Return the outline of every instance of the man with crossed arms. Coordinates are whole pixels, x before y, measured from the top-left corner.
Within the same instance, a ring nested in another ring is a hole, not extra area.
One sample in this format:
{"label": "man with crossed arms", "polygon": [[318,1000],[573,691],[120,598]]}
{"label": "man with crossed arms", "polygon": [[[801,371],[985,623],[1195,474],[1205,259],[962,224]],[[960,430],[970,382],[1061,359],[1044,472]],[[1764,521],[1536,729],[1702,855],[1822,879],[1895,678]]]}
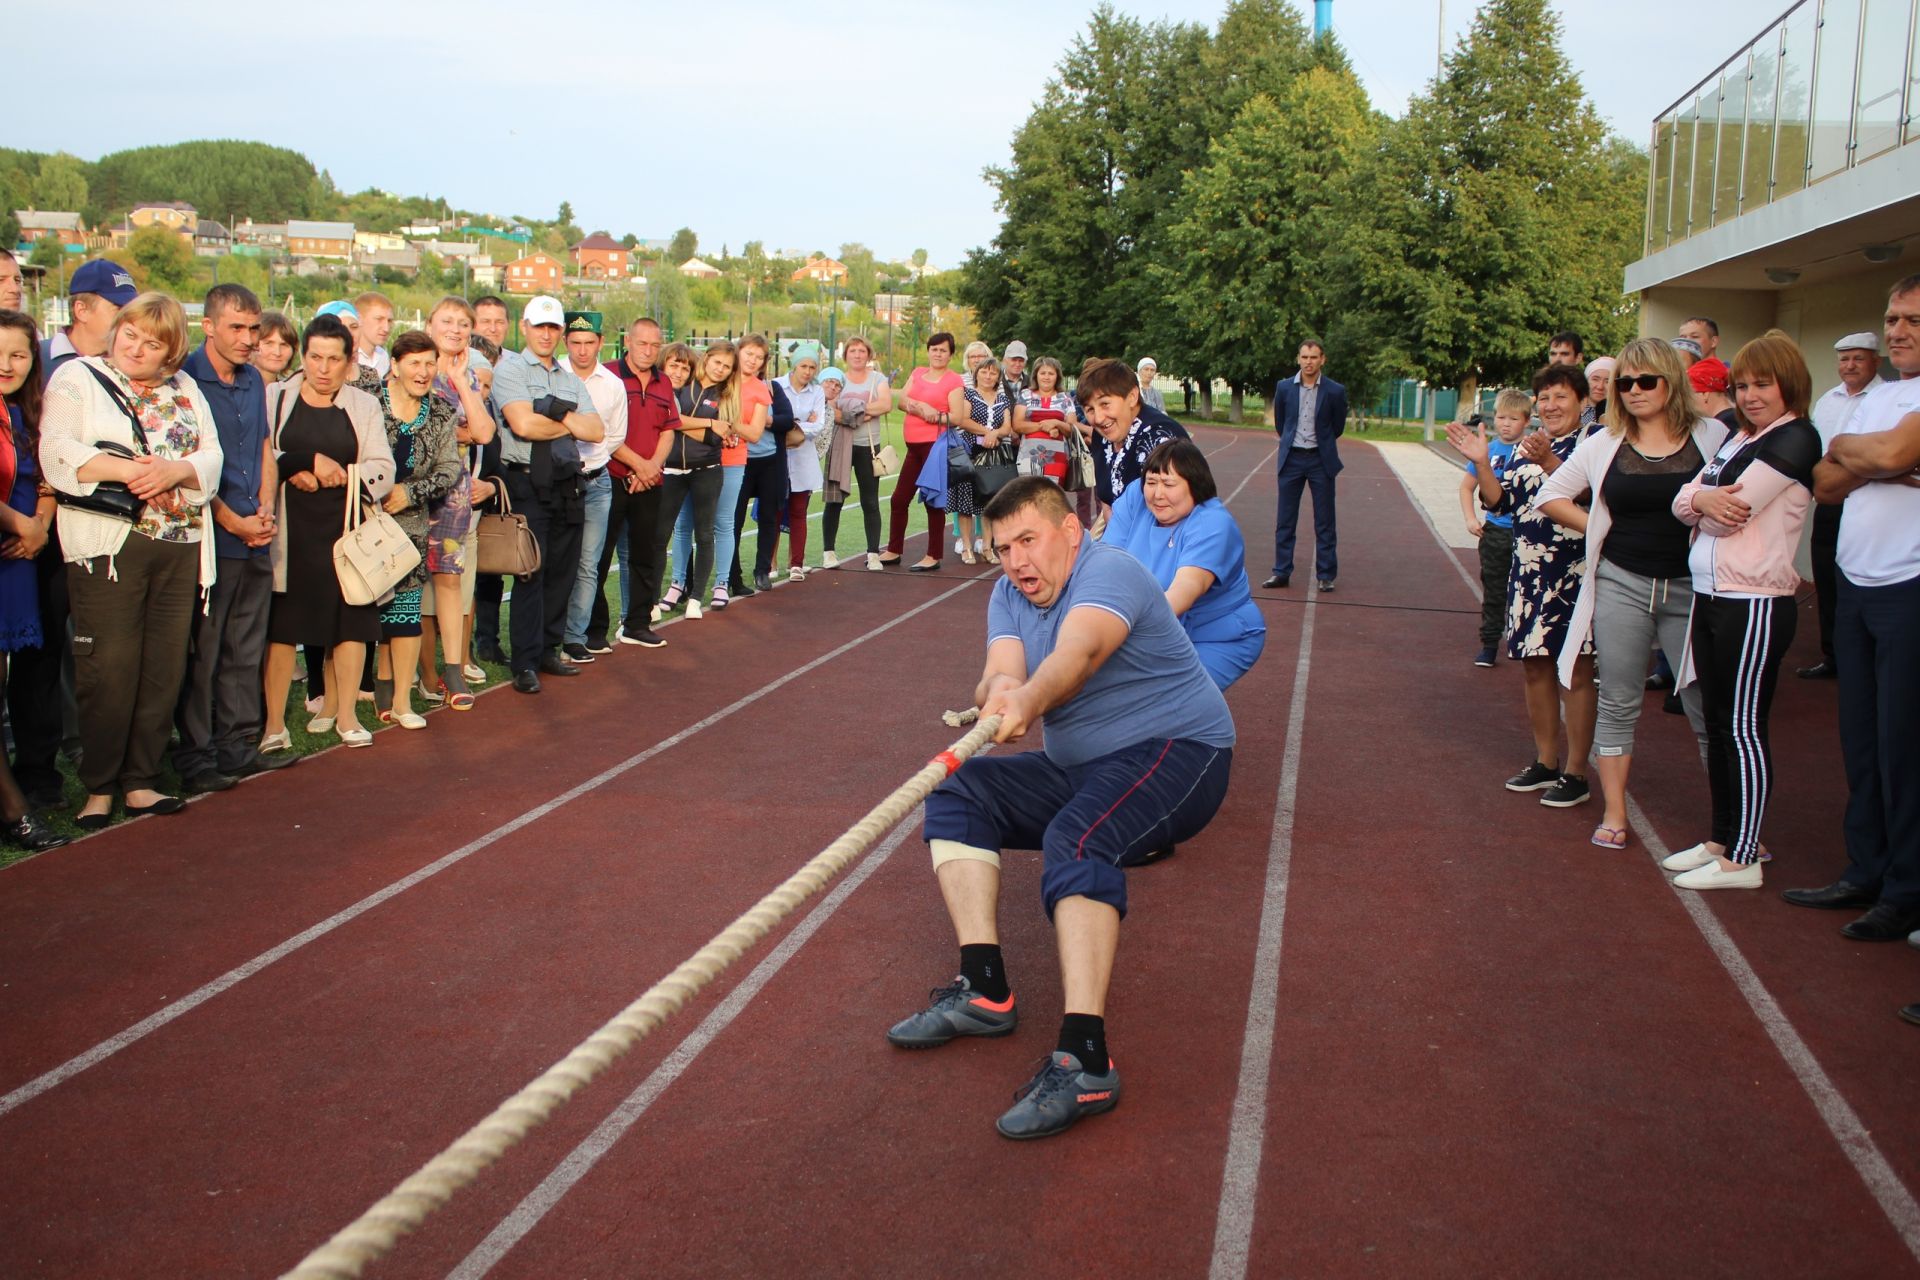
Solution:
{"label": "man with crossed arms", "polygon": [[1066,1009],[1056,1049],[996,1124],[1002,1136],[1019,1139],[1050,1136],[1117,1104],[1121,1083],[1107,1051],[1103,1011],[1126,902],[1126,867],[1144,863],[1206,827],[1226,796],[1236,732],[1227,707],[1152,575],[1125,550],[1096,542],[1084,531],[1063,490],[1045,477],[1022,477],[1004,487],[983,510],[1006,576],[995,584],[988,612],[988,655],[975,698],[982,716],[1001,716],[996,742],[1017,741],[1045,717],[1043,749],[970,759],[928,797],[924,827],[942,893],[961,946],[960,975],[924,1009],[891,1027],[887,1038],[901,1048],[931,1048],[959,1036],[999,1037],[1014,1032],[1018,1015],[998,946],[997,916],[1002,848],[1042,850],[1042,902],[1056,929]]}

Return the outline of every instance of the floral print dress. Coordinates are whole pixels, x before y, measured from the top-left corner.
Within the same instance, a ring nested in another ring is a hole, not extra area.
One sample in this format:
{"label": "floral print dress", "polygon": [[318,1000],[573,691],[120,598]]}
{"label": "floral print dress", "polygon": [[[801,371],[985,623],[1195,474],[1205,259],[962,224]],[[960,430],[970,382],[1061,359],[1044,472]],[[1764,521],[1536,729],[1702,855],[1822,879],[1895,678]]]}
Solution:
{"label": "floral print dress", "polygon": [[[1528,462],[1516,451],[1504,469],[1495,467],[1502,486],[1502,500],[1492,513],[1513,515],[1513,558],[1507,586],[1506,630],[1509,658],[1558,658],[1566,639],[1585,568],[1585,536],[1560,526],[1532,506],[1548,474],[1539,464]],[[1552,452],[1564,463],[1577,447],[1582,435],[1577,430],[1551,441]],[[1580,652],[1592,653],[1590,642]]]}

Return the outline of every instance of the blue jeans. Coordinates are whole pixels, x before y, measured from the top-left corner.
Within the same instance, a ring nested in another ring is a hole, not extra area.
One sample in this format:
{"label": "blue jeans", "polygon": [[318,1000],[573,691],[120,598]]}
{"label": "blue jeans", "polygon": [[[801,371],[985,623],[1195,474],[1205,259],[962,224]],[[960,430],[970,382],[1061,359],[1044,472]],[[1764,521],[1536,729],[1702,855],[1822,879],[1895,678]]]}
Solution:
{"label": "blue jeans", "polygon": [[584,483],[585,514],[579,559],[568,605],[564,641],[569,644],[585,644],[594,596],[599,589],[599,564],[606,534],[611,498],[611,478],[604,468]]}
{"label": "blue jeans", "polygon": [[[723,585],[721,576],[728,572],[737,543],[735,504],[742,486],[746,469],[744,464],[721,467],[721,486],[713,531],[714,551],[714,585]],[[693,550],[693,518],[692,503],[682,506],[674,527],[672,542],[674,584],[685,587]]]}
{"label": "blue jeans", "polygon": [[1280,452],[1278,470],[1278,507],[1276,521],[1274,575],[1287,578],[1292,574],[1299,508],[1303,489],[1311,488],[1316,546],[1315,562],[1317,578],[1330,581],[1337,577],[1335,505],[1335,478],[1326,468],[1320,448],[1287,447]]}
{"label": "blue jeans", "polygon": [[1233,750],[1188,740],[1151,739],[1070,768],[1058,766],[1041,751],[973,758],[929,795],[925,807],[924,838],[953,840],[982,850],[1037,849],[1043,851],[1042,900],[1049,919],[1061,898],[1081,895],[1126,913],[1125,860],[1195,836],[1210,822],[1226,796]]}

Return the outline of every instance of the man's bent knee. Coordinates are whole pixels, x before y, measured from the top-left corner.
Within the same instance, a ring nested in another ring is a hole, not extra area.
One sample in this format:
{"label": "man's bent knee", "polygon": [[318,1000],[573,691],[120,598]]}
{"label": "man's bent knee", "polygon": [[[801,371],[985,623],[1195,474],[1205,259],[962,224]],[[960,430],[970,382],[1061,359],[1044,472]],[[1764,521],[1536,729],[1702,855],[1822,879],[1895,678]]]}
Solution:
{"label": "man's bent knee", "polygon": [[949,839],[934,838],[929,841],[932,863],[936,871],[948,862],[971,861],[985,863],[999,869],[1001,865],[999,852]]}

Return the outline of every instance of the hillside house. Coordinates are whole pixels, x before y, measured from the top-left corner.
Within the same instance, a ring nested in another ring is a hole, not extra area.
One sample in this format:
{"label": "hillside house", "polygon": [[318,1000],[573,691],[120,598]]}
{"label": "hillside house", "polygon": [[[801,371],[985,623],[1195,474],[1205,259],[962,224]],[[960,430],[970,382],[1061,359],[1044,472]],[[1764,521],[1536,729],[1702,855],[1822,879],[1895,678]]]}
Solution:
{"label": "hillside house", "polygon": [[821,257],[811,259],[792,273],[790,278],[792,282],[812,281],[824,284],[846,284],[848,272],[844,264],[831,258]]}
{"label": "hillside house", "polygon": [[19,244],[24,250],[29,248],[51,233],[70,251],[84,251],[88,244],[88,238],[79,213],[62,211],[16,210],[14,216],[20,227]]}
{"label": "hillside house", "polygon": [[571,247],[571,253],[579,275],[589,280],[620,280],[628,276],[631,254],[625,247],[604,232],[596,232]]}
{"label": "hillside house", "polygon": [[562,286],[564,272],[562,263],[544,252],[536,252],[509,263],[506,269],[505,286],[508,292],[518,294],[558,293]]}
{"label": "hillside house", "polygon": [[697,279],[717,279],[722,274],[719,270],[698,257],[692,257],[676,268],[684,276]]}
{"label": "hillside house", "polygon": [[327,222],[290,219],[286,225],[286,249],[291,254],[320,259],[333,259],[351,261],[355,244],[356,229],[351,222]]}

